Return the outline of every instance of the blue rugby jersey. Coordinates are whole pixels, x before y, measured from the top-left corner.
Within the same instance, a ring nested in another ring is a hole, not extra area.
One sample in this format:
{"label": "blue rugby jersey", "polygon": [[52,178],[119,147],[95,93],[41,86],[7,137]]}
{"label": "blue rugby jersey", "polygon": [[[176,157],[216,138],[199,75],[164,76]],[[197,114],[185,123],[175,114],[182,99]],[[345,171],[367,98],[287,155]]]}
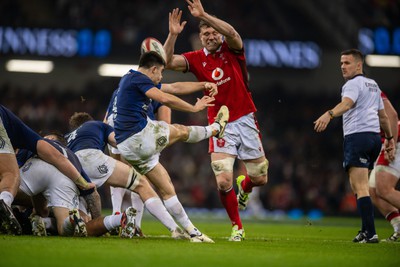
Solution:
{"label": "blue rugby jersey", "polygon": [[117,94],[116,109],[116,115],[114,118],[114,129],[117,143],[120,143],[132,135],[141,131],[147,124],[148,111],[152,101],[144,94],[153,87],[161,88],[161,83],[155,86],[149,77],[137,71],[130,70],[129,73],[122,77],[119,85],[119,89]]}
{"label": "blue rugby jersey", "polygon": [[21,149],[27,149],[33,153],[37,154],[37,142],[43,138],[38,134],[31,129],[14,114],[8,109],[2,105],[0,105],[0,116],[9,138],[11,142],[14,149],[18,148]]}
{"label": "blue rugby jersey", "polygon": [[108,136],[115,130],[111,126],[103,122],[99,121],[87,121],[79,127],[70,133],[65,136],[67,142],[67,146],[74,152],[85,149],[97,149],[103,152],[108,142]]}

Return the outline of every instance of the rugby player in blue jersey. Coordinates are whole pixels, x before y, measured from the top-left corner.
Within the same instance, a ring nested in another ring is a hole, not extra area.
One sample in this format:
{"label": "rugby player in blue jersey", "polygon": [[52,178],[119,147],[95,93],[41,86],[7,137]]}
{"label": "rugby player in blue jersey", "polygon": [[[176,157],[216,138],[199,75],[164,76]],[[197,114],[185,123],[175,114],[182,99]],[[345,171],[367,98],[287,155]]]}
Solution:
{"label": "rugby player in blue jersey", "polygon": [[[75,184],[52,165],[40,159],[33,153],[25,149],[19,149],[16,156],[20,170],[21,181],[18,193],[15,199],[14,203],[21,206],[29,207],[31,203],[30,199],[32,198],[34,212],[30,217],[32,225],[32,234],[39,236],[46,236],[46,226],[43,218],[46,218],[47,228],[53,228],[51,220],[47,220],[51,209],[57,224],[57,231],[59,235],[64,235],[87,236],[85,223],[84,223],[77,212],[78,208],[78,198],[79,192]],[[85,180],[90,182],[90,180],[84,172],[76,155],[70,150],[57,141],[49,140],[45,138],[44,139],[66,157],[80,173]],[[93,189],[82,191],[81,192],[86,195],[94,193],[94,187]]]}
{"label": "rugby player in blue jersey", "polygon": [[[167,211],[159,198],[146,179],[143,179],[139,173],[132,167],[107,155],[103,152],[107,144],[116,146],[116,142],[114,136],[114,131],[111,126],[100,121],[95,121],[88,113],[80,112],[76,112],[70,119],[70,129],[73,131],[66,135],[68,146],[78,157],[85,171],[98,188],[105,183],[111,186],[125,188],[138,194],[146,205],[149,212],[167,227],[174,238],[184,238],[183,232],[175,222],[171,216]],[[129,234],[131,238],[136,234],[136,230]]]}
{"label": "rugby player in blue jersey", "polygon": [[[24,150],[20,150],[17,155],[19,164],[23,164],[20,171],[21,175],[21,182],[20,189],[16,197],[15,202],[22,205],[29,206],[30,202],[26,203],[23,202],[32,197],[36,215],[31,217],[32,223],[32,230],[34,235],[42,236],[46,236],[46,227],[49,222],[47,207],[51,208],[53,214],[56,220],[58,234],[64,236],[97,236],[102,235],[117,226],[121,226],[121,237],[127,237],[125,233],[135,228],[135,210],[131,207],[127,208],[125,212],[119,215],[101,216],[91,220],[85,224],[85,220],[81,219],[79,210],[85,214],[88,211],[81,204],[78,196],[81,196],[87,204],[89,192],[96,193],[94,189],[79,192],[76,186],[53,166],[36,157],[31,153],[24,153]],[[73,152],[58,141],[63,139],[57,135],[51,134],[44,137],[47,141],[66,156],[71,162],[81,173],[86,180],[90,181],[83,169],[78,158]],[[44,221],[43,216],[48,223],[45,225]],[[37,177],[42,177],[38,182]],[[43,202],[43,196],[47,202]]]}
{"label": "rugby player in blue jersey", "polygon": [[[136,210],[136,236],[144,237],[141,227],[142,218],[145,206],[153,206],[153,209],[165,209],[164,205],[158,196],[148,199],[145,204],[138,194],[123,188],[110,186],[110,191],[113,214],[120,214],[126,207],[133,206]],[[171,120],[171,109],[163,105],[156,101],[152,101],[148,111],[148,116],[152,119],[162,120],[170,124]],[[104,120],[104,122],[111,126],[114,126],[114,113],[112,109],[118,89],[113,92]],[[109,155],[117,160],[121,160],[126,163],[127,163],[120,155],[118,149],[108,145]],[[182,230],[179,228],[171,232],[172,237],[175,238],[186,237],[182,234]]]}
{"label": "rugby player in blue jersey", "polygon": [[39,135],[22,122],[19,118],[4,106],[0,105],[0,211],[1,227],[3,232],[15,234],[21,234],[22,230],[11,209],[11,205],[19,187],[20,179],[18,166],[14,150],[17,149],[27,149],[45,161],[53,165],[62,173],[73,181],[78,186],[83,189],[89,189],[94,187],[95,185],[91,183],[87,183],[75,167],[56,149],[48,143]]}
{"label": "rugby player in blue jersey", "polygon": [[[173,95],[164,91],[179,91],[174,84],[161,84],[162,74],[166,64],[156,52],[147,52],[140,56],[138,71],[130,70],[120,81],[114,108],[115,115],[114,120],[114,128],[118,149],[123,157],[143,175],[147,177],[158,190],[168,211],[190,235],[192,242],[213,242],[210,238],[200,232],[191,222],[178,198],[168,173],[159,162],[160,152],[166,147],[178,141],[193,143],[198,142],[213,136],[222,137],[226,123],[229,118],[229,112],[226,106],[222,106],[217,115],[216,122],[208,126],[188,126],[176,124],[170,124],[160,121],[151,120],[148,116],[147,111],[153,99],[173,109],[186,112],[198,112],[209,106],[213,106],[214,97],[206,96],[197,100],[196,104],[192,105]],[[201,86],[205,87],[207,83],[190,82],[179,84],[184,87]]]}

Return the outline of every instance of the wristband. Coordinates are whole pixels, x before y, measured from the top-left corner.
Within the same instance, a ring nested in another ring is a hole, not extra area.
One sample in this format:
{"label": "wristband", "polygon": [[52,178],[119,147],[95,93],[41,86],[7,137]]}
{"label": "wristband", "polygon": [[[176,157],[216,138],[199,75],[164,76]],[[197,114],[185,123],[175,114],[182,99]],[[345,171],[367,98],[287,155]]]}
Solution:
{"label": "wristband", "polygon": [[389,140],[393,139],[393,136],[389,136],[391,137],[385,137],[385,139],[389,141]]}
{"label": "wristband", "polygon": [[83,188],[83,189],[88,187],[88,183],[82,176],[81,174],[76,181],[75,179],[75,182],[74,182],[78,187]]}
{"label": "wristband", "polygon": [[334,118],[333,111],[331,110],[329,110],[328,113],[330,117],[331,120]]}

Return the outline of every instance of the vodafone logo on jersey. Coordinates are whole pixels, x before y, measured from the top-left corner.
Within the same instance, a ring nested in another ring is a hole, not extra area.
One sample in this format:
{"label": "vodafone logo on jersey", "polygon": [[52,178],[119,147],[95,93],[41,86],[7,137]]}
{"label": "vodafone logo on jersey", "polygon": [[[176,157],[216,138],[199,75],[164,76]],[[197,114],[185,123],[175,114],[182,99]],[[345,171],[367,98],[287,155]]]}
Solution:
{"label": "vodafone logo on jersey", "polygon": [[216,81],[221,79],[224,75],[224,73],[222,69],[221,68],[217,68],[213,70],[212,74],[212,78]]}

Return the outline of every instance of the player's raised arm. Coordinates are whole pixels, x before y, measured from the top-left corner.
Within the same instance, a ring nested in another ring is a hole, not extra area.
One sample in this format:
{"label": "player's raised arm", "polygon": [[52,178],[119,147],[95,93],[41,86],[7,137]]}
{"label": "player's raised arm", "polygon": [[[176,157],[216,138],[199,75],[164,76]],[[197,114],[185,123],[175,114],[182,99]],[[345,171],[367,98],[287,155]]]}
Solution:
{"label": "player's raised arm", "polygon": [[182,31],[187,22],[185,21],[181,22],[182,10],[175,8],[173,11],[169,13],[169,33],[167,38],[163,46],[166,54],[166,68],[175,70],[180,71],[186,71],[187,69],[186,62],[183,56],[174,54],[174,47],[178,36]]}
{"label": "player's raised arm", "polygon": [[188,8],[192,15],[202,20],[208,25],[216,30],[216,31],[225,36],[225,39],[229,47],[234,50],[241,50],[243,47],[243,42],[239,34],[232,25],[220,19],[205,12],[200,0],[185,0],[188,4]]}

